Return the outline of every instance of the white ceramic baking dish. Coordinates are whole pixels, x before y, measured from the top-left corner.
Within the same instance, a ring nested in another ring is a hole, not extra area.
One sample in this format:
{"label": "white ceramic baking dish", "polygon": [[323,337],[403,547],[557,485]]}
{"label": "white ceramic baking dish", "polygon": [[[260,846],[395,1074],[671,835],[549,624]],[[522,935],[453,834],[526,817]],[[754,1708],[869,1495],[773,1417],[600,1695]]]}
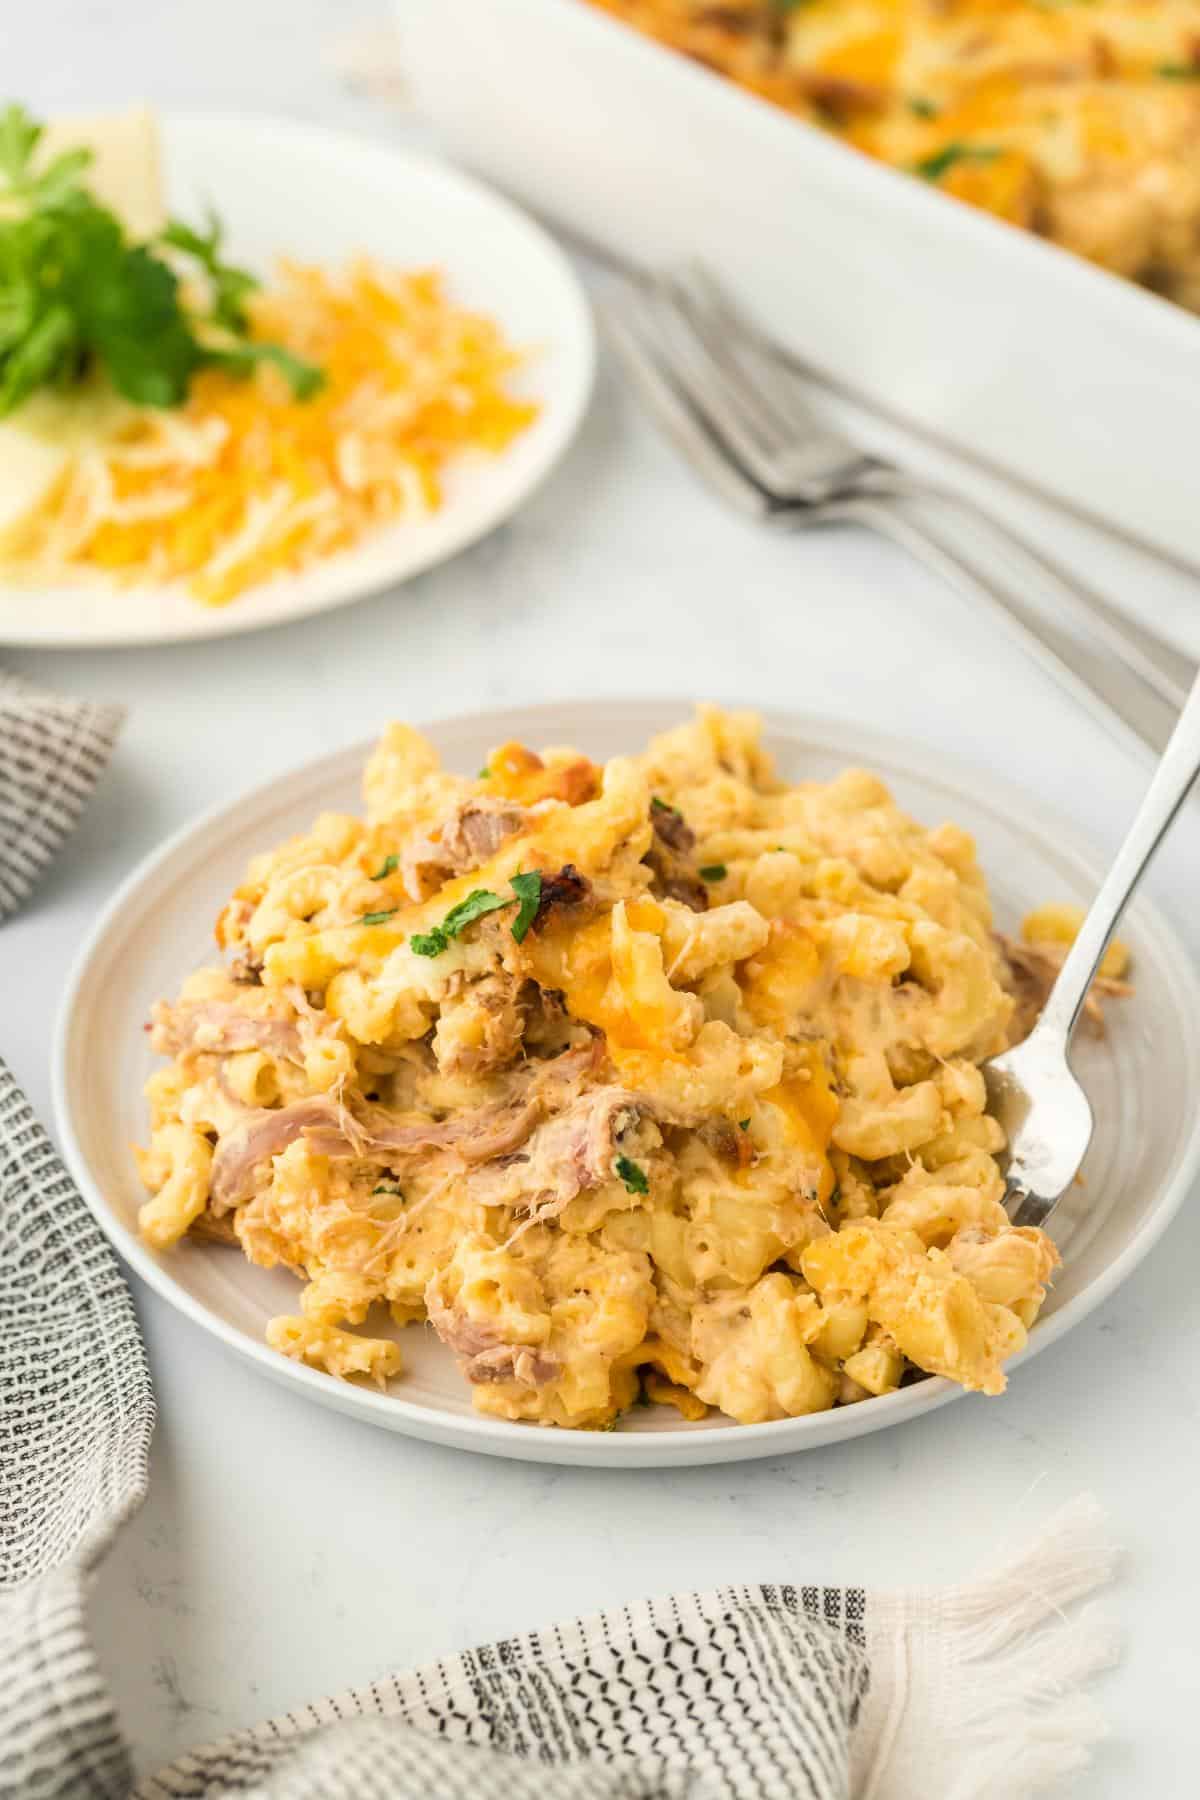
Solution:
{"label": "white ceramic baking dish", "polygon": [[654,265],[692,254],[710,262],[772,332],[813,363],[916,425],[1161,548],[1200,565],[1197,441],[1200,430],[1200,320],[1164,301],[859,154],[577,0],[396,0],[403,67],[414,97],[455,153],[528,202],[621,255]]}

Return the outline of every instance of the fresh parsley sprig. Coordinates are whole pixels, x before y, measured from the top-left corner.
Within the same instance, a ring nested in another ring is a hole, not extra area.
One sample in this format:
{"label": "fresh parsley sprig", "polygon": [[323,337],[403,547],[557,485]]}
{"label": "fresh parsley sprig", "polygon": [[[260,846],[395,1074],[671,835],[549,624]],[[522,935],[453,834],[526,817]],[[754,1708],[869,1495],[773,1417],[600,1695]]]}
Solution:
{"label": "fresh parsley sprig", "polygon": [[[15,102],[0,110],[0,418],[10,413],[40,387],[69,388],[100,368],[121,395],[138,405],[165,409],[183,404],[195,374],[209,366],[244,375],[265,361],[277,366],[298,398],[309,398],[323,383],[322,371],[279,345],[259,342],[249,336],[248,300],[258,283],[249,272],[223,261],[220,224],[212,217],[204,233],[173,220],[158,242],[133,243],[117,216],[95,199],[82,182],[93,156],[84,148],[65,151],[38,169],[35,156],[44,128]],[[207,305],[193,302],[169,258],[195,263]]]}
{"label": "fresh parsley sprig", "polygon": [[204,362],[238,376],[250,375],[259,365],[268,364],[275,366],[288,383],[296,399],[305,400],[313,398],[324,386],[325,376],[321,369],[278,344],[246,340],[224,345],[210,345],[205,349]]}
{"label": "fresh parsley sprig", "polygon": [[257,279],[248,271],[224,262],[220,256],[224,228],[211,208],[208,214],[208,230],[202,234],[179,219],[170,219],[160,238],[164,244],[193,258],[206,274],[211,285],[213,319],[232,331],[241,333],[248,330],[247,302],[258,286]]}

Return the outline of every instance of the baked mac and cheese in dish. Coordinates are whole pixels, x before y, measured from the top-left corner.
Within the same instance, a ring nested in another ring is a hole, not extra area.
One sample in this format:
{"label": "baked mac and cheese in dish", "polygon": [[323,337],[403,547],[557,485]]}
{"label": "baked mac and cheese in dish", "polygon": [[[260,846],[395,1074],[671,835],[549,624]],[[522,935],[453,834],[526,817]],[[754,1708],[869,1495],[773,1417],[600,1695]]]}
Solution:
{"label": "baked mac and cheese in dish", "polygon": [[324,813],[309,833],[257,858],[216,923],[226,962],[191,975],[177,1000],[154,1007],[152,1045],[169,1060],[150,1078],[151,1139],[137,1155],[150,1198],[139,1215],[144,1240],[165,1253],[186,1237],[234,1242],[255,1265],[290,1268],[302,1281],[295,1313],[269,1322],[269,1343],[329,1375],[387,1381],[402,1374],[402,1350],[386,1326],[426,1320],[457,1358],[478,1410],[506,1419],[605,1430],[636,1400],[667,1403],[692,1420],[715,1408],[741,1423],[783,1419],[887,1393],[918,1370],[994,1395],[1004,1389],[1004,1360],[1023,1345],[1059,1258],[1045,1233],[1010,1225],[979,1064],[1010,1040],[1018,985],[997,936],[971,838],[950,823],[928,830],[906,817],[874,774],[851,769],[831,783],[781,781],[761,744],[757,718],[706,708],[638,754],[597,766],[572,750],[501,745],[474,779],[446,772],[418,732],[392,724],[365,769],[366,819]]}
{"label": "baked mac and cheese in dish", "polygon": [[1200,310],[1200,5],[1197,0],[720,0],[590,0],[608,12],[890,165]]}

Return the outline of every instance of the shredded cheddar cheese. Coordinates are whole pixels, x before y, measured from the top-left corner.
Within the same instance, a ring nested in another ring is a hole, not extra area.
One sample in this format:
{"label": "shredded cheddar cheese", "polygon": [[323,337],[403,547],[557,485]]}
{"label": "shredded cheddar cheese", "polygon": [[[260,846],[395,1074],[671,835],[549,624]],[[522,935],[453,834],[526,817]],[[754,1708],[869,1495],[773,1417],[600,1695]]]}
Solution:
{"label": "shredded cheddar cheese", "polygon": [[523,359],[491,319],[453,305],[438,271],[397,272],[361,259],[339,273],[284,263],[276,283],[251,301],[254,337],[279,342],[322,368],[326,382],[314,398],[298,401],[277,370],[265,365],[247,380],[213,369],[196,378],[186,406],[175,413],[132,409],[108,439],[75,455],[24,529],[16,552],[22,567],[41,578],[68,580],[96,570],[130,583],[184,583],[206,605],[223,605],[251,587],[353,545],[383,524],[440,508],[447,465],[467,451],[500,452],[535,419],[538,407],[511,394],[506,380]]}

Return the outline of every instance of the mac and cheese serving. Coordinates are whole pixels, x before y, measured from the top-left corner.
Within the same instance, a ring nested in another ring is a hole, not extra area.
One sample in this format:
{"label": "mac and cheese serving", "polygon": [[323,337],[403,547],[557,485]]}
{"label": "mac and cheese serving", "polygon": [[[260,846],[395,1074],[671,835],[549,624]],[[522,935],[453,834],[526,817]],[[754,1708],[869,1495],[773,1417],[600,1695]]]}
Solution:
{"label": "mac and cheese serving", "polygon": [[927,831],[903,814],[876,776],[853,769],[829,784],[779,780],[751,715],[701,708],[695,720],[600,768],[571,750],[501,745],[474,780],[448,773],[415,730],[393,724],[366,766],[366,818],[322,814],[308,835],[256,859],[217,922],[226,964],[193,974],[176,1002],[154,1008],[153,1047],[170,1060],[152,1076],[142,1233],[161,1252],[185,1237],[234,1241],[254,1264],[289,1267],[303,1282],[295,1313],[269,1323],[272,1346],[334,1376],[402,1377],[402,1351],[390,1326],[425,1320],[456,1356],[479,1410],[507,1419],[604,1430],[638,1400],[757,1423],[887,1394],[918,1370],[994,1395],[1004,1388],[1003,1361],[1023,1345],[1058,1259],[1046,1235],[1009,1224],[980,1063],[1010,1039],[1015,989],[969,836],[951,824]]}

